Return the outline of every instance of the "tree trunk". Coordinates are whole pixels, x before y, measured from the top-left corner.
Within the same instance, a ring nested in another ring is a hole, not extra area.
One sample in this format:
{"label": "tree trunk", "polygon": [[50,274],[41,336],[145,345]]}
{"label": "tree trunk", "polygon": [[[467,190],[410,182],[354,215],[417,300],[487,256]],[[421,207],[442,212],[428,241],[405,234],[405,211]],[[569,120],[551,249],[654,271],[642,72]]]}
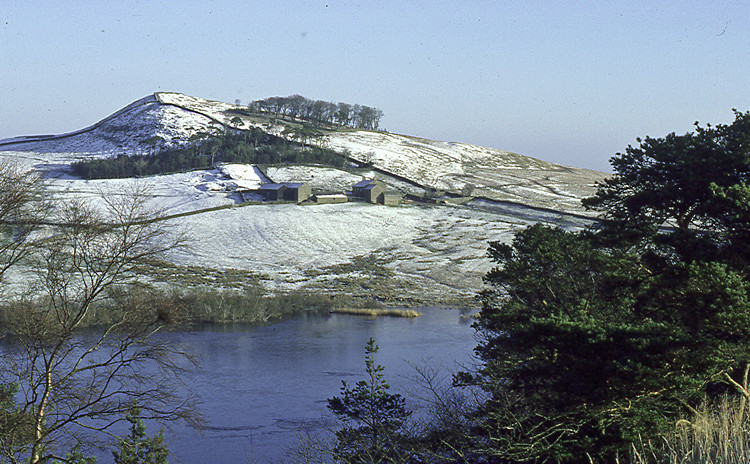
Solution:
{"label": "tree trunk", "polygon": [[750,363],[745,365],[745,368],[741,388],[742,386],[739,411],[740,418],[739,423],[744,424],[747,405],[748,396],[750,396],[750,392],[748,390],[748,383],[750,372]]}
{"label": "tree trunk", "polygon": [[33,443],[31,455],[29,462],[31,464],[35,464],[40,462],[44,449],[44,445],[43,441],[44,437],[44,426],[46,414],[46,410],[52,390],[51,379],[51,373],[48,369],[45,375],[46,376],[45,381],[46,385],[45,392],[38,408],[35,420],[34,442]]}

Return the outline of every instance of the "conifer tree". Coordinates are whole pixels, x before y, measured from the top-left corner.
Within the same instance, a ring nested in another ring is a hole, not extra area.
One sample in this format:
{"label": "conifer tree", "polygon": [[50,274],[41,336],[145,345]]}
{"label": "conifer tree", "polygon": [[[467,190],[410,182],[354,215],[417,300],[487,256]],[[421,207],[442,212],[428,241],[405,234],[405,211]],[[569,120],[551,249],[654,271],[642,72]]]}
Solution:
{"label": "conifer tree", "polygon": [[146,427],[142,419],[139,417],[140,409],[134,408],[127,416],[127,420],[130,424],[130,436],[120,439],[119,444],[119,449],[112,452],[115,464],[167,464],[169,452],[164,441],[163,428],[153,437],[146,437]]}
{"label": "conifer tree", "polygon": [[488,396],[474,418],[473,454],[479,462],[613,462],[626,453],[633,440],[655,438],[669,430],[681,416],[717,392],[736,393],[747,400],[750,365],[750,209],[750,113],[737,113],[734,124],[696,129],[695,133],[647,139],[611,159],[616,175],[599,186],[598,194],[584,203],[602,212],[603,223],[588,231],[572,232],[537,224],[518,234],[511,245],[493,242],[488,253],[497,266],[484,278],[490,287],[480,295],[484,306],[476,326],[481,336],[476,352],[483,363],[477,372],[458,375],[458,381],[479,386]]}
{"label": "conifer tree", "polygon": [[405,400],[401,395],[391,393],[389,384],[385,381],[383,373],[384,367],[375,363],[374,356],[379,348],[372,338],[367,342],[365,359],[367,379],[359,381],[352,389],[342,380],[341,396],[328,399],[328,407],[344,425],[336,433],[337,442],[333,454],[337,461],[345,463],[402,463],[409,462],[410,452],[406,444],[408,439],[404,429],[405,422],[412,413],[405,407]]}

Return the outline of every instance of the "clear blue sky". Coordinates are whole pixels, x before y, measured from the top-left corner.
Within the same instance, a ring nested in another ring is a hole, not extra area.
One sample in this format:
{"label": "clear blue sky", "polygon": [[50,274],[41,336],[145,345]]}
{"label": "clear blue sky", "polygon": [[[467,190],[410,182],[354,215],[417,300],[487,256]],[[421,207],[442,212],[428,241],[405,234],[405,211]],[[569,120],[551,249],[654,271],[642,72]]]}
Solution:
{"label": "clear blue sky", "polygon": [[391,131],[441,140],[467,142],[504,149],[567,165],[609,170],[608,158],[642,136],[691,131],[693,122],[726,123],[733,121],[732,108],[750,110],[750,0],[734,1],[384,1],[127,1],[30,1],[0,0],[0,138],[75,130],[95,122],[139,98],[159,90],[230,102],[298,93],[310,98],[378,106],[385,114],[381,126]]}

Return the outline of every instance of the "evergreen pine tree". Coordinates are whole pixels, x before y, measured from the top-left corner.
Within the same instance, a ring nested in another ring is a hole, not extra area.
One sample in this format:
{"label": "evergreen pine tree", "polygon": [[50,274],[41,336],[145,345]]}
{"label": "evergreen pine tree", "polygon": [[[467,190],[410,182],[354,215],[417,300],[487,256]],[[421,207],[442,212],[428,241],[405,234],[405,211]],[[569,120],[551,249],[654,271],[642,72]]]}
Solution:
{"label": "evergreen pine tree", "polygon": [[164,441],[163,429],[157,434],[150,438],[146,436],[146,427],[142,419],[138,416],[140,412],[139,408],[135,408],[128,414],[127,419],[130,424],[130,436],[120,439],[118,450],[112,452],[115,464],[167,464],[169,452]]}

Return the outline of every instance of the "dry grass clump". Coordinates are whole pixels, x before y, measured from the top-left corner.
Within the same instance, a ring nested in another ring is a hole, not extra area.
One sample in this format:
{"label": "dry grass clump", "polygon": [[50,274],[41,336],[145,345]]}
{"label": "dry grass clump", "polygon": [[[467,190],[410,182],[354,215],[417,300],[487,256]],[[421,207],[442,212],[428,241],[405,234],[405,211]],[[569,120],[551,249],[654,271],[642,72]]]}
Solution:
{"label": "dry grass clump", "polygon": [[283,294],[271,295],[255,292],[251,289],[242,292],[234,290],[195,289],[176,296],[187,311],[186,317],[189,321],[197,323],[245,323],[258,324],[282,319],[307,312],[314,313],[322,313],[330,310],[333,306],[333,301],[329,296],[301,291],[293,291]]}
{"label": "dry grass clump", "polygon": [[413,310],[389,308],[365,308],[343,307],[332,308],[330,312],[334,313],[355,315],[359,315],[371,317],[383,316],[402,317],[412,318],[421,316],[423,315],[419,311]]}
{"label": "dry grass clump", "polygon": [[725,398],[717,402],[703,406],[697,410],[691,419],[678,421],[674,433],[664,439],[660,446],[649,443],[634,444],[631,462],[635,464],[649,464],[653,463],[666,464],[745,464],[750,462],[750,422],[748,418],[748,406],[746,400]]}

